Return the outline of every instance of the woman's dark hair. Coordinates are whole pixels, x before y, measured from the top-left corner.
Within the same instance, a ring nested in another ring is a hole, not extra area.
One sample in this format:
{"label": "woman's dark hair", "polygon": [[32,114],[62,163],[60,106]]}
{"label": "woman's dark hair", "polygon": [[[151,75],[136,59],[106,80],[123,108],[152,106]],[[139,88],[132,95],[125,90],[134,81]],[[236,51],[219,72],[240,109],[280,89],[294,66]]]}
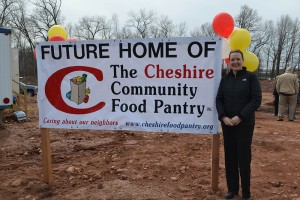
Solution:
{"label": "woman's dark hair", "polygon": [[232,53],[240,53],[243,61],[244,59],[243,52],[241,50],[237,49],[235,50],[230,51],[229,56],[229,60]]}

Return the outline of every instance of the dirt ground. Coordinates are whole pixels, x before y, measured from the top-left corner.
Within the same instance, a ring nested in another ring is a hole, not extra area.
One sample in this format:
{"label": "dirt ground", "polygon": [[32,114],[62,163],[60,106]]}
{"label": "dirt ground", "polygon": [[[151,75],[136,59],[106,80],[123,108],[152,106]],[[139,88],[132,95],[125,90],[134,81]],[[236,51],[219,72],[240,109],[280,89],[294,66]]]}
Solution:
{"label": "dirt ground", "polygon": [[[223,199],[226,189],[224,170],[223,139],[221,134],[219,177],[219,188],[217,192],[212,192],[210,185],[211,181],[211,151],[212,135],[206,135],[145,132],[117,131],[82,131],[74,130],[52,129],[50,137],[52,156],[53,181],[49,184],[43,183],[42,178],[41,142],[36,97],[29,97],[29,105],[28,120],[20,124],[11,118],[8,113],[5,119],[4,128],[0,129],[0,200],[38,199],[69,200],[212,200]],[[253,140],[252,177],[252,199],[267,200],[300,200],[300,105],[298,105],[297,119],[293,122],[286,121],[278,122],[272,112],[272,92],[274,81],[265,81],[261,83],[263,90],[263,102],[256,114],[256,126]],[[241,194],[235,198],[241,200]]]}

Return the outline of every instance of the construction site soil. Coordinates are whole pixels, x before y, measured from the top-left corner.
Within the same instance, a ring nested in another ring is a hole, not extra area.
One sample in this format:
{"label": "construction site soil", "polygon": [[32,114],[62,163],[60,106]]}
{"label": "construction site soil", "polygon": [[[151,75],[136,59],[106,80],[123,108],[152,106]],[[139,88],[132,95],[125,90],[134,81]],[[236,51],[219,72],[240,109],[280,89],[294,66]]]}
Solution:
{"label": "construction site soil", "polygon": [[[19,123],[12,118],[10,112],[6,111],[4,126],[0,130],[0,200],[36,200],[40,199],[63,200],[212,200],[223,199],[227,191],[224,168],[223,139],[221,133],[220,138],[220,145],[218,191],[212,191],[211,184],[211,161],[212,135],[147,132],[79,130],[51,129],[50,138],[52,161],[52,170],[53,180],[48,184],[43,182],[42,158],[41,153],[41,131],[38,124],[38,110],[36,97],[29,97],[27,121]],[[252,148],[252,174],[251,183],[252,199],[263,200],[300,200],[300,104],[297,108],[296,120],[290,123],[286,118],[282,121],[276,121],[276,116],[273,116],[273,100],[272,93],[274,86],[274,81],[261,81],[263,92],[263,102],[256,114],[256,125],[254,133]],[[242,199],[241,193],[234,199]]]}

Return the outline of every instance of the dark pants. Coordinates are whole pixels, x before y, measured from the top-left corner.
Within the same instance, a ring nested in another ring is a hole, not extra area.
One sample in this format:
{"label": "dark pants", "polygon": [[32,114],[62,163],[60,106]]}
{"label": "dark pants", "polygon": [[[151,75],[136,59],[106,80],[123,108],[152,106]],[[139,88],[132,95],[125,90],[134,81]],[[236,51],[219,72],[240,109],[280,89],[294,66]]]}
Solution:
{"label": "dark pants", "polygon": [[238,193],[239,189],[239,173],[241,178],[242,192],[243,197],[250,198],[250,182],[251,166],[250,168],[251,162],[251,146],[253,133],[254,129],[254,125],[238,125],[233,127],[222,124],[223,135],[224,141],[225,163],[226,175],[227,182],[228,192]]}
{"label": "dark pants", "polygon": [[274,95],[274,115],[278,115],[278,111],[279,101],[279,95]]}

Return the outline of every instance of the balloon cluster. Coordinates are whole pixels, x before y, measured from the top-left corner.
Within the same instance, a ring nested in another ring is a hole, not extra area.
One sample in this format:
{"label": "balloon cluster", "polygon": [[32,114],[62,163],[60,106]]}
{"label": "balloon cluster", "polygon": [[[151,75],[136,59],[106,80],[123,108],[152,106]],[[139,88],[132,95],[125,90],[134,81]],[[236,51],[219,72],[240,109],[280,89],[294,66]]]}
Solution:
{"label": "balloon cluster", "polygon": [[235,50],[238,49],[242,51],[244,56],[244,65],[247,69],[247,70],[252,72],[258,69],[259,61],[257,57],[254,53],[245,50],[250,46],[251,40],[251,36],[248,30],[239,28],[238,27],[234,27],[234,20],[230,14],[223,12],[218,14],[214,17],[212,24],[214,32],[218,35],[222,37],[222,57],[225,61],[228,66],[229,64],[229,59],[228,57],[231,50]]}
{"label": "balloon cluster", "polygon": [[65,41],[67,39],[68,35],[66,30],[63,26],[59,25],[53,25],[48,31],[48,41]]}
{"label": "balloon cluster", "polygon": [[[66,41],[75,41],[78,39],[74,38],[68,38],[68,34],[66,30],[63,26],[59,25],[53,25],[48,31],[47,37],[48,35],[48,40],[49,42]],[[36,49],[34,49],[34,56],[36,59]]]}

